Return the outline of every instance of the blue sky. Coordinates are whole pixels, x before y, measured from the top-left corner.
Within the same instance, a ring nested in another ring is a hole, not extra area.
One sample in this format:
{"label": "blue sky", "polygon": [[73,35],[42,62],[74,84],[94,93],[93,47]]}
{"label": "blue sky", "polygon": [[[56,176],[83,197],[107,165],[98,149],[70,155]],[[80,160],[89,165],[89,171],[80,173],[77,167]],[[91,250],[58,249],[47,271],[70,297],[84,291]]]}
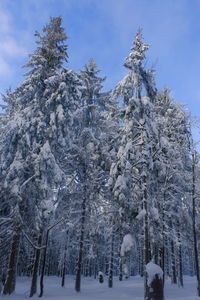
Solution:
{"label": "blue sky", "polygon": [[102,76],[107,76],[105,87],[110,89],[127,73],[123,65],[124,59],[128,54],[138,27],[142,27],[145,41],[151,45],[148,55],[147,62],[149,66],[153,65],[156,71],[156,80],[158,88],[167,86],[171,88],[173,96],[180,102],[186,104],[193,116],[200,116],[200,17],[200,0],[0,0],[0,93],[4,92],[7,87],[15,88],[23,79],[23,75],[26,70],[20,67],[28,61],[28,53],[32,52],[35,47],[34,30],[41,31],[42,27],[49,22],[49,16],[62,16],[65,29],[68,36],[69,54],[69,60],[68,67],[79,71],[92,56],[95,60],[98,66],[102,71]]}

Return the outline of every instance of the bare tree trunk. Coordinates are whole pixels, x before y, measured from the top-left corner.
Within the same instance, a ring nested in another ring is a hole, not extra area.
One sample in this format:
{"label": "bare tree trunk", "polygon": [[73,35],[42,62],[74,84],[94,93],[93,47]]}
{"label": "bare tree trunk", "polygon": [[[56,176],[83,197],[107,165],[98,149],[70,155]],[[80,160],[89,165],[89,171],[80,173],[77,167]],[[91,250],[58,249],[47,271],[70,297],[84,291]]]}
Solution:
{"label": "bare tree trunk", "polygon": [[144,261],[143,256],[144,254],[143,247],[144,249],[143,245],[143,241],[141,241],[143,240],[139,241],[139,246],[140,244],[139,251],[139,259],[138,257],[139,261],[139,273],[142,278],[144,275]]}
{"label": "bare tree trunk", "polygon": [[166,273],[168,278],[170,275],[170,265],[169,261],[170,263],[170,257],[171,259],[170,254],[169,245],[169,241],[168,237],[166,237],[165,252],[166,253],[165,258],[165,275]]}
{"label": "bare tree trunk", "polygon": [[183,287],[183,275],[182,260],[182,246],[181,241],[180,226],[179,221],[178,224],[178,269],[179,267],[178,271],[179,270],[178,274],[179,282],[180,286]]}
{"label": "bare tree trunk", "polygon": [[[37,284],[38,272],[40,257],[41,249],[36,249],[35,252],[35,256],[33,269],[32,278],[30,293],[30,297],[32,297],[35,293],[36,295],[37,289]],[[40,234],[38,240],[38,247],[40,247],[42,242],[42,234]]]}
{"label": "bare tree trunk", "polygon": [[163,244],[161,250],[161,265],[160,263],[161,268],[163,271],[163,285],[164,287],[165,279],[165,250],[166,240],[165,229],[166,231],[165,224],[165,201],[166,201],[165,197],[165,193],[164,192],[163,202],[164,200],[163,204],[162,219],[163,224],[162,225],[162,242]]}
{"label": "bare tree trunk", "polygon": [[84,195],[84,197],[82,205],[82,209],[81,226],[81,233],[79,245],[79,253],[76,268],[76,273],[75,286],[75,290],[78,292],[80,292],[81,284],[81,276],[82,262],[83,252],[84,240],[85,228],[85,224],[86,206],[86,195]]}
{"label": "bare tree trunk", "polygon": [[122,281],[123,279],[123,261],[122,263],[123,258],[121,257],[120,256],[120,260],[119,271],[119,281]]}
{"label": "bare tree trunk", "polygon": [[40,292],[39,297],[42,297],[43,295],[44,285],[44,281],[45,267],[46,263],[47,251],[48,242],[49,230],[47,230],[45,244],[44,252],[43,256],[42,267],[41,271],[40,284]]}
{"label": "bare tree trunk", "polygon": [[[119,251],[119,281],[122,281],[123,279],[123,257],[121,255],[121,246],[120,244]],[[120,233],[120,241],[123,241],[123,236],[121,230]]]}
{"label": "bare tree trunk", "polygon": [[109,268],[108,283],[108,287],[111,288],[113,287],[113,274],[114,258],[114,230],[113,228],[111,239],[111,246],[110,261]]}
{"label": "bare tree trunk", "polygon": [[[144,266],[146,266],[148,264],[149,260],[149,242],[148,225],[148,221],[147,204],[147,190],[145,187],[144,193],[144,197],[143,201],[144,205],[144,208],[146,212],[144,219]],[[148,278],[147,277],[147,273],[145,269],[144,274],[144,300],[148,300],[150,299],[149,290],[148,281],[147,283]],[[145,184],[146,186],[146,181]]]}
{"label": "bare tree trunk", "polygon": [[40,292],[39,297],[42,297],[43,296],[44,284],[44,280],[45,270],[47,254],[48,240],[50,230],[52,229],[63,221],[63,218],[62,218],[50,227],[47,229],[46,236],[44,251],[43,259],[42,264],[41,272],[40,283]]}
{"label": "bare tree trunk", "polygon": [[65,280],[66,266],[66,249],[67,249],[65,245],[64,259],[63,263],[62,276],[61,286],[64,287],[65,285]]}
{"label": "bare tree trunk", "polygon": [[4,287],[3,292],[3,294],[10,294],[14,292],[15,291],[16,281],[17,269],[18,257],[20,245],[20,240],[21,234],[20,229],[16,229],[16,230],[14,233],[12,242],[10,255],[9,257],[9,261],[8,270]]}
{"label": "bare tree trunk", "polygon": [[192,222],[193,232],[194,250],[195,271],[196,272],[197,282],[197,295],[200,296],[200,276],[199,267],[198,248],[197,240],[196,225],[196,202],[195,204],[196,196],[196,181],[195,172],[196,158],[195,151],[192,155],[192,163],[193,161],[192,168],[193,177],[192,194],[192,204],[193,218]]}
{"label": "bare tree trunk", "polygon": [[176,269],[175,258],[174,243],[172,239],[171,241],[171,259],[172,275],[171,281],[173,284],[177,284]]}

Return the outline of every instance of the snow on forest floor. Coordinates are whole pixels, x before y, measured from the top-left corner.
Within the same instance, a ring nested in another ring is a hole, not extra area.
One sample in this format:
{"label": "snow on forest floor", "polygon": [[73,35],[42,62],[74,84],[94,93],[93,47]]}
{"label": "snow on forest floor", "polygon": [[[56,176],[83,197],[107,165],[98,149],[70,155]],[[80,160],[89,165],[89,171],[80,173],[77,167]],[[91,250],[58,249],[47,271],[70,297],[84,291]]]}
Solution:
{"label": "snow on forest floor", "polygon": [[[121,300],[143,300],[143,282],[142,278],[138,276],[132,277],[126,280],[120,282],[116,277],[115,279],[113,288],[107,288],[107,278],[102,285],[98,281],[91,278],[82,278],[82,288],[80,293],[74,292],[74,280],[72,276],[66,278],[66,287],[61,289],[60,284],[61,279],[55,276],[45,277],[44,295],[42,299],[53,300]],[[165,291],[165,300],[200,300],[196,295],[196,282],[194,277],[184,276],[184,288],[180,288],[176,285],[172,285],[167,280]],[[16,291],[14,295],[8,296],[3,296],[3,299],[18,300],[29,299],[30,278],[22,277],[23,278],[18,278]],[[35,296],[31,299],[38,299],[38,296]]]}

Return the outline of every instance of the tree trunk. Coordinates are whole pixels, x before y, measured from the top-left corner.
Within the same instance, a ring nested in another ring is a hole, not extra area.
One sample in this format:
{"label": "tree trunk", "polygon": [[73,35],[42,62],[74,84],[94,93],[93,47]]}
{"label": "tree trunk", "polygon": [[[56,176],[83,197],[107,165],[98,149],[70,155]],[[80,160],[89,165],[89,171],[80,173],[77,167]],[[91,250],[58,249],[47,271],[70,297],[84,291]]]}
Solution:
{"label": "tree trunk", "polygon": [[[35,293],[36,295],[37,289],[37,284],[38,272],[40,257],[41,249],[36,249],[35,252],[35,256],[33,269],[32,278],[30,293],[30,297],[32,297]],[[38,240],[38,247],[40,247],[42,242],[42,234],[40,234]]]}
{"label": "tree trunk", "polygon": [[178,221],[178,261],[179,259],[178,263],[179,271],[178,273],[179,277],[178,275],[179,280],[179,284],[182,288],[183,286],[183,275],[182,260],[182,249],[181,240],[180,227],[179,229],[180,225]]}
{"label": "tree trunk", "polygon": [[113,287],[113,269],[114,263],[113,265],[114,259],[114,231],[112,231],[111,242],[111,246],[110,261],[109,268],[108,283],[108,287],[111,288]]}
{"label": "tree trunk", "polygon": [[17,269],[18,257],[20,245],[20,240],[21,234],[19,229],[17,229],[14,234],[13,237],[11,248],[10,256],[9,257],[9,261],[8,270],[4,287],[3,292],[3,294],[10,294],[14,292],[15,290],[16,281]]}
{"label": "tree trunk", "polygon": [[196,181],[195,172],[196,156],[194,152],[192,155],[192,163],[193,161],[192,168],[193,177],[192,194],[192,209],[193,213],[192,217],[193,217],[192,223],[193,231],[194,255],[195,269],[197,280],[197,295],[200,296],[200,276],[199,267],[198,248],[197,240],[196,225],[196,200],[195,202],[196,198]]}
{"label": "tree trunk", "polygon": [[166,246],[165,250],[166,254],[165,259],[165,274],[168,276],[166,277],[170,277],[170,261],[171,257],[170,254],[170,250],[169,246],[170,246],[169,238],[167,236],[166,239],[166,243],[165,248]]}
{"label": "tree trunk", "polygon": [[175,259],[174,243],[172,239],[171,241],[171,264],[172,272],[171,283],[173,284],[177,284],[176,270]]}
{"label": "tree trunk", "polygon": [[152,300],[164,300],[164,296],[163,289],[164,285],[161,278],[157,275],[159,274],[155,274],[155,278],[153,280],[150,285],[149,299]]}
{"label": "tree trunk", "polygon": [[139,261],[139,273],[142,278],[144,275],[144,258],[143,260],[144,253],[143,248],[144,248],[142,244],[143,244],[143,241],[139,241],[140,244],[139,249],[139,259],[138,257]]}
{"label": "tree trunk", "polygon": [[163,285],[164,287],[165,279],[165,251],[166,239],[165,230],[166,232],[165,223],[165,201],[166,201],[165,197],[165,193],[164,192],[163,202],[162,219],[162,242],[163,244],[161,250],[160,248],[161,254],[161,259],[160,266],[163,271]]}
{"label": "tree trunk", "polygon": [[120,257],[120,261],[119,270],[119,281],[122,281],[123,279],[123,260],[122,262],[123,258],[124,257]]}
{"label": "tree trunk", "polygon": [[[148,222],[147,205],[147,191],[145,187],[144,194],[144,208],[146,212],[144,219],[144,267],[145,265],[145,268],[149,261],[149,243],[148,226]],[[149,292],[149,288],[147,280],[147,273],[145,269],[144,271],[144,298],[145,300],[149,300],[150,298]]]}
{"label": "tree trunk", "polygon": [[62,277],[61,286],[64,287],[65,285],[65,280],[66,266],[66,246],[65,248],[63,265],[62,273]]}
{"label": "tree trunk", "polygon": [[84,242],[85,224],[86,206],[86,195],[84,195],[84,197],[82,205],[82,209],[81,226],[81,233],[79,247],[79,253],[76,268],[76,273],[75,286],[75,290],[78,292],[80,292],[81,284],[81,274],[82,264],[83,250]]}
{"label": "tree trunk", "polygon": [[44,252],[43,257],[41,272],[40,283],[40,292],[39,297],[42,297],[43,295],[44,285],[44,281],[45,267],[46,263],[47,251],[48,242],[49,230],[47,230],[46,237]]}

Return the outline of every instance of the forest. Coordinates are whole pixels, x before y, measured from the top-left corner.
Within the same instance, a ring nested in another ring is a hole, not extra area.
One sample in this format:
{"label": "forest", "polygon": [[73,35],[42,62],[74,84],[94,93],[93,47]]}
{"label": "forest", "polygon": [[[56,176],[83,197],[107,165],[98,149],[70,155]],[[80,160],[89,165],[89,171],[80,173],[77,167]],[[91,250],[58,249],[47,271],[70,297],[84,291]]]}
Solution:
{"label": "forest", "polygon": [[[138,29],[129,54],[122,63],[126,71],[125,77],[110,91],[105,91],[104,84],[106,77],[101,77],[95,61],[91,58],[80,72],[75,71],[67,68],[68,54],[67,36],[63,27],[61,17],[52,17],[41,33],[35,31],[36,47],[25,66],[26,72],[24,81],[14,90],[8,89],[2,98],[0,121],[0,290],[3,295],[14,294],[18,278],[26,276],[30,278],[29,296],[32,297],[38,293],[41,298],[45,293],[45,278],[51,276],[59,276],[61,288],[68,285],[67,276],[74,276],[74,290],[81,295],[84,277],[93,278],[111,288],[117,283],[135,276],[140,276],[144,283],[144,299],[164,300],[163,290],[166,280],[180,287],[184,287],[184,275],[194,276],[196,293],[200,298],[200,275],[199,271],[200,223],[199,186],[200,180],[199,155],[196,150],[191,131],[192,120],[187,110],[171,96],[169,87],[159,91],[156,85],[155,70],[147,67],[146,56],[149,46],[143,40],[142,29]],[[155,296],[152,292],[154,281],[161,290]]]}

